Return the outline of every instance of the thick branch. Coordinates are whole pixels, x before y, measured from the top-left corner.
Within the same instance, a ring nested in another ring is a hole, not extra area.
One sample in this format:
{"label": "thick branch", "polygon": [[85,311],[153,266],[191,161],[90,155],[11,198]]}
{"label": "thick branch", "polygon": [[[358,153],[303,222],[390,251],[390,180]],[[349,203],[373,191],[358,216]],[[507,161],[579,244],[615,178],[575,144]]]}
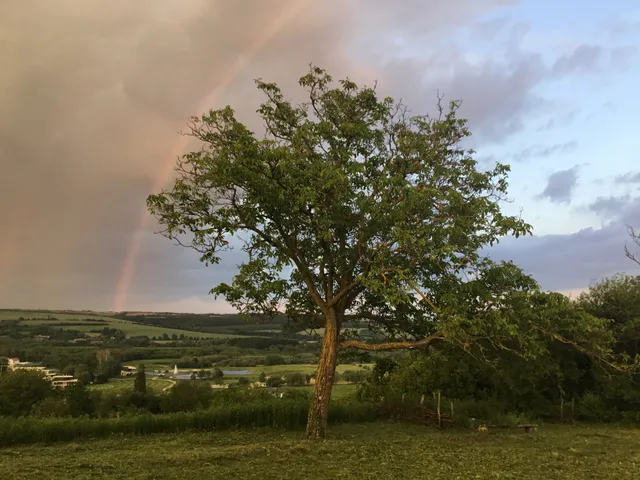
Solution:
{"label": "thick branch", "polygon": [[372,344],[357,340],[348,340],[339,343],[339,349],[345,349],[352,348],[369,351],[381,351],[403,349],[414,349],[428,346],[435,340],[444,340],[444,335],[437,333],[427,337],[424,339],[416,341],[392,342],[376,344]]}

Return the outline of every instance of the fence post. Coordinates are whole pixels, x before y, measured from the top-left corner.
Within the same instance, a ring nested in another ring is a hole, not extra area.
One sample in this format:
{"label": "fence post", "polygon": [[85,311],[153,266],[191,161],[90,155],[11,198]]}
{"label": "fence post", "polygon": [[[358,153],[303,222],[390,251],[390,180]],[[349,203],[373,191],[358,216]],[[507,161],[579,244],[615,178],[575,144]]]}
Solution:
{"label": "fence post", "polygon": [[454,404],[453,400],[450,400],[450,404],[451,418],[453,421],[454,417]]}
{"label": "fence post", "polygon": [[562,394],[560,404],[560,419],[562,424],[564,424],[564,397]]}
{"label": "fence post", "polygon": [[571,417],[572,425],[576,424],[575,423],[575,397],[572,397],[571,404]]}
{"label": "fence post", "polygon": [[438,427],[440,428],[442,427],[441,420],[441,392],[442,391],[438,390],[437,395],[437,411],[438,423]]}

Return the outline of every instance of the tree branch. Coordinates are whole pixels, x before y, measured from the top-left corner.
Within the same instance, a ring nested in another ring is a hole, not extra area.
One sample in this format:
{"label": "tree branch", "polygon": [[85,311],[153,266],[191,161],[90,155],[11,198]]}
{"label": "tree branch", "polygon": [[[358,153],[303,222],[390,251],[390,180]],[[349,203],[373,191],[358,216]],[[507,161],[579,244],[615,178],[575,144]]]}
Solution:
{"label": "tree branch", "polygon": [[435,340],[444,340],[444,335],[437,333],[417,341],[391,342],[376,344],[372,344],[357,340],[349,340],[338,343],[339,349],[345,349],[352,348],[369,351],[381,351],[401,349],[414,349],[428,346]]}

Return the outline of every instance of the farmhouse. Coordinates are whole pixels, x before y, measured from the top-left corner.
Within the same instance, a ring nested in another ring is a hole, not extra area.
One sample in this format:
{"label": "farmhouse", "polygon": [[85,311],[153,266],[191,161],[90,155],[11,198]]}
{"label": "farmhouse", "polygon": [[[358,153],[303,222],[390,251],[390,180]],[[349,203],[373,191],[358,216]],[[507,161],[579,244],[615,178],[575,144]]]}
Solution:
{"label": "farmhouse", "polygon": [[137,371],[137,367],[133,366],[123,366],[121,371],[120,374],[122,377],[130,376],[131,375],[135,375]]}

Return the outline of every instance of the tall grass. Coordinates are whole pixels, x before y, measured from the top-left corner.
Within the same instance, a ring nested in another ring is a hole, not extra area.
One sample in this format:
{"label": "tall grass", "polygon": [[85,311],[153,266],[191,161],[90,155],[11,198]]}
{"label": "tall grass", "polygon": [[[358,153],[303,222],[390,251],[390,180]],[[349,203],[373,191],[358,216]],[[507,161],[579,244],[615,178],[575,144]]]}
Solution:
{"label": "tall grass", "polygon": [[[0,447],[21,444],[69,441],[85,438],[97,438],[121,434],[143,435],[157,433],[176,433],[190,430],[205,431],[264,427],[288,429],[303,429],[306,425],[309,402],[301,399],[273,399],[266,402],[224,405],[216,405],[206,410],[157,415],[147,413],[125,417],[100,419],[92,418],[47,418],[23,417],[18,419],[0,418]],[[375,414],[370,405],[363,403],[351,403],[341,402],[331,404],[329,419],[331,423],[361,422],[374,420]]]}

